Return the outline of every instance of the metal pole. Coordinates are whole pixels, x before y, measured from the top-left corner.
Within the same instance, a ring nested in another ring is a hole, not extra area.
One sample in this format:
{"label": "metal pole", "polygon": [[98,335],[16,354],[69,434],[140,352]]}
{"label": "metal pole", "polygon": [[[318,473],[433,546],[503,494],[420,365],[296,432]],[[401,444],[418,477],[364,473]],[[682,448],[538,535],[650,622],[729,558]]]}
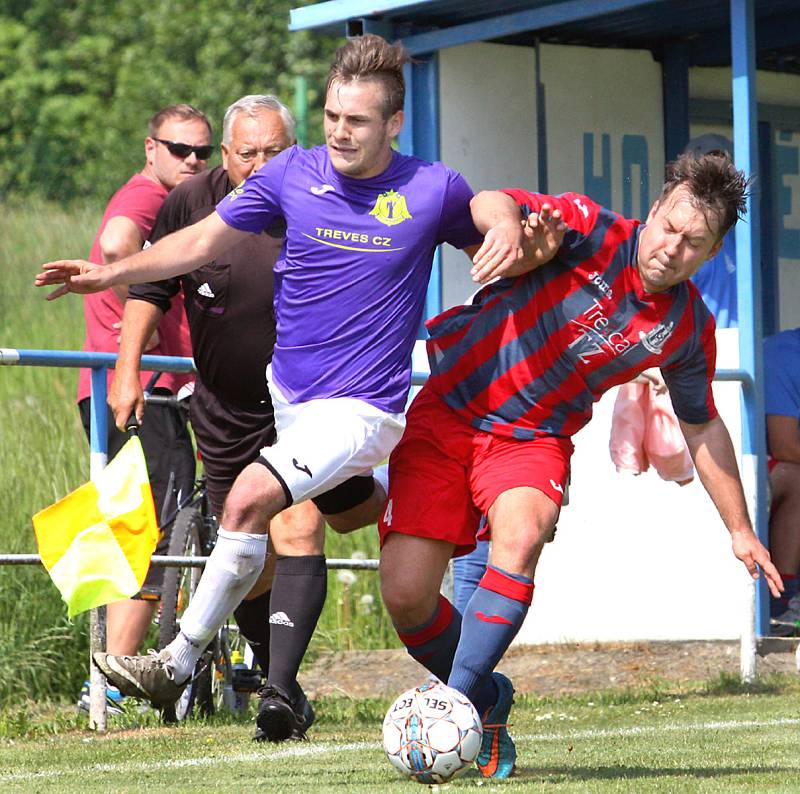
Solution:
{"label": "metal pole", "polygon": [[[106,644],[106,607],[99,607],[90,611],[90,638],[89,648],[90,694],[89,727],[100,732],[107,731],[106,689],[107,683],[104,675],[93,661],[93,653],[105,651]],[[107,462],[107,413],[106,404],[107,382],[107,367],[97,366],[91,370],[91,414],[90,437],[90,477],[94,478],[100,475]]]}
{"label": "metal pole", "polygon": [[[742,478],[749,509],[757,535],[766,544],[768,534],[763,379],[760,271],[760,222],[758,201],[752,190],[747,200],[747,218],[737,229],[736,237],[738,314],[740,367],[750,374],[750,382],[743,385]],[[757,172],[758,156],[755,51],[755,25],[753,0],[730,0],[732,66],[733,131],[736,166],[748,175]],[[749,579],[741,640],[740,669],[742,681],[752,681],[756,674],[756,636],[764,633],[765,613],[765,593],[763,579],[758,588]]]}
{"label": "metal pole", "polygon": [[295,103],[296,133],[297,141],[301,147],[306,147],[308,144],[308,91],[307,78],[303,76],[297,76],[295,82]]}

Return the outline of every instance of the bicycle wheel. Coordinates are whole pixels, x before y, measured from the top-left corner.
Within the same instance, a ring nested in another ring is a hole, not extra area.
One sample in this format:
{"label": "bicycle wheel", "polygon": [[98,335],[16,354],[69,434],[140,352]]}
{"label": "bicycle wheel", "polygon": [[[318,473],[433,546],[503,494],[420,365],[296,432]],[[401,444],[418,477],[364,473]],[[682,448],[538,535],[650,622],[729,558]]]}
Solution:
{"label": "bicycle wheel", "polygon": [[[165,572],[161,604],[161,613],[159,627],[159,648],[162,649],[172,641],[179,631],[181,616],[191,600],[200,578],[201,568],[168,567]],[[182,720],[191,715],[197,705],[198,712],[205,715],[213,713],[212,684],[212,654],[204,653],[199,662],[192,678],[175,706],[165,709],[162,716],[167,721]],[[202,533],[204,528],[203,517],[199,508],[193,506],[182,509],[174,520],[168,552],[169,556],[202,556],[204,549]]]}
{"label": "bicycle wheel", "polygon": [[[192,597],[199,581],[201,569],[193,568],[167,567],[165,571],[161,602],[161,613],[159,629],[159,648],[162,649],[177,636],[180,626],[180,618]],[[198,507],[187,507],[180,511],[173,522],[168,550],[168,556],[202,556],[203,552],[202,536],[203,518]]]}

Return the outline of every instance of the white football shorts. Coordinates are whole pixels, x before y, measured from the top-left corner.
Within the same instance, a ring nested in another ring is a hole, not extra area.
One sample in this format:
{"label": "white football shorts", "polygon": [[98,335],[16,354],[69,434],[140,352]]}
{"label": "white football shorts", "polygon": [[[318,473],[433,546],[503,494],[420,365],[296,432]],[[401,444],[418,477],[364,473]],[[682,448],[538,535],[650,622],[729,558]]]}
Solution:
{"label": "white football shorts", "polygon": [[294,503],[323,494],[352,477],[371,473],[372,468],[382,463],[400,441],[405,427],[405,415],[401,413],[388,413],[361,400],[353,398],[323,398],[295,404],[289,403],[271,378],[269,367],[267,373],[274,412],[277,439],[275,443],[260,450],[261,460],[283,485],[287,498]]}

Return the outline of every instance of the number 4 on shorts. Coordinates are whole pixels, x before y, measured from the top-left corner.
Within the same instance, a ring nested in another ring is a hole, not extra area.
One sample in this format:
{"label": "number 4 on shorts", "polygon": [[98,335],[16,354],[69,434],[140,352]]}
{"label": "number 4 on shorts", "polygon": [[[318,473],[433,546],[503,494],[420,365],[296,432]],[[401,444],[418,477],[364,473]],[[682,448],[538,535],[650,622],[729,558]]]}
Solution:
{"label": "number 4 on shorts", "polygon": [[383,520],[386,525],[391,527],[392,520],[393,499],[389,499],[387,503],[386,509],[383,516]]}

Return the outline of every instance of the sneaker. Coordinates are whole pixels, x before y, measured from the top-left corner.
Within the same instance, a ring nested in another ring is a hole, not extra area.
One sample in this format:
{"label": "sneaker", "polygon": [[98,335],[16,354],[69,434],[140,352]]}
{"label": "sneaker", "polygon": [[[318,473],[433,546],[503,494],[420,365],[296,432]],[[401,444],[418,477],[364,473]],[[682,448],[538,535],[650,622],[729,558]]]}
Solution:
{"label": "sneaker", "polygon": [[488,778],[508,778],[515,769],[516,749],[507,729],[509,715],[513,701],[513,686],[510,680],[502,674],[495,672],[492,677],[498,691],[497,703],[487,712],[482,720],[483,730],[481,749],[476,759],[476,763],[482,776]]}
{"label": "sneaker", "polygon": [[253,741],[264,741],[281,742],[289,739],[298,740],[305,740],[307,731],[315,721],[315,713],[303,690],[298,686],[299,694],[293,701],[283,688],[267,684],[259,690],[260,704],[256,720],[257,728]]}
{"label": "sneaker", "polygon": [[[123,702],[125,698],[118,688],[112,685],[107,685],[106,690],[106,710],[108,714],[123,714]],[[90,710],[90,683],[87,679],[84,683],[80,693],[76,711],[88,713]]]}
{"label": "sneaker", "polygon": [[788,602],[786,611],[779,616],[770,620],[771,630],[772,636],[785,637],[793,637],[800,632],[800,592],[798,592]]}
{"label": "sneaker", "polygon": [[149,701],[157,708],[173,705],[178,699],[189,680],[178,683],[174,680],[172,668],[169,664],[172,658],[169,652],[165,649],[160,652],[150,650],[147,656],[116,656],[105,653],[95,653],[93,657],[95,663],[112,683],[118,687],[122,694],[142,698]]}

